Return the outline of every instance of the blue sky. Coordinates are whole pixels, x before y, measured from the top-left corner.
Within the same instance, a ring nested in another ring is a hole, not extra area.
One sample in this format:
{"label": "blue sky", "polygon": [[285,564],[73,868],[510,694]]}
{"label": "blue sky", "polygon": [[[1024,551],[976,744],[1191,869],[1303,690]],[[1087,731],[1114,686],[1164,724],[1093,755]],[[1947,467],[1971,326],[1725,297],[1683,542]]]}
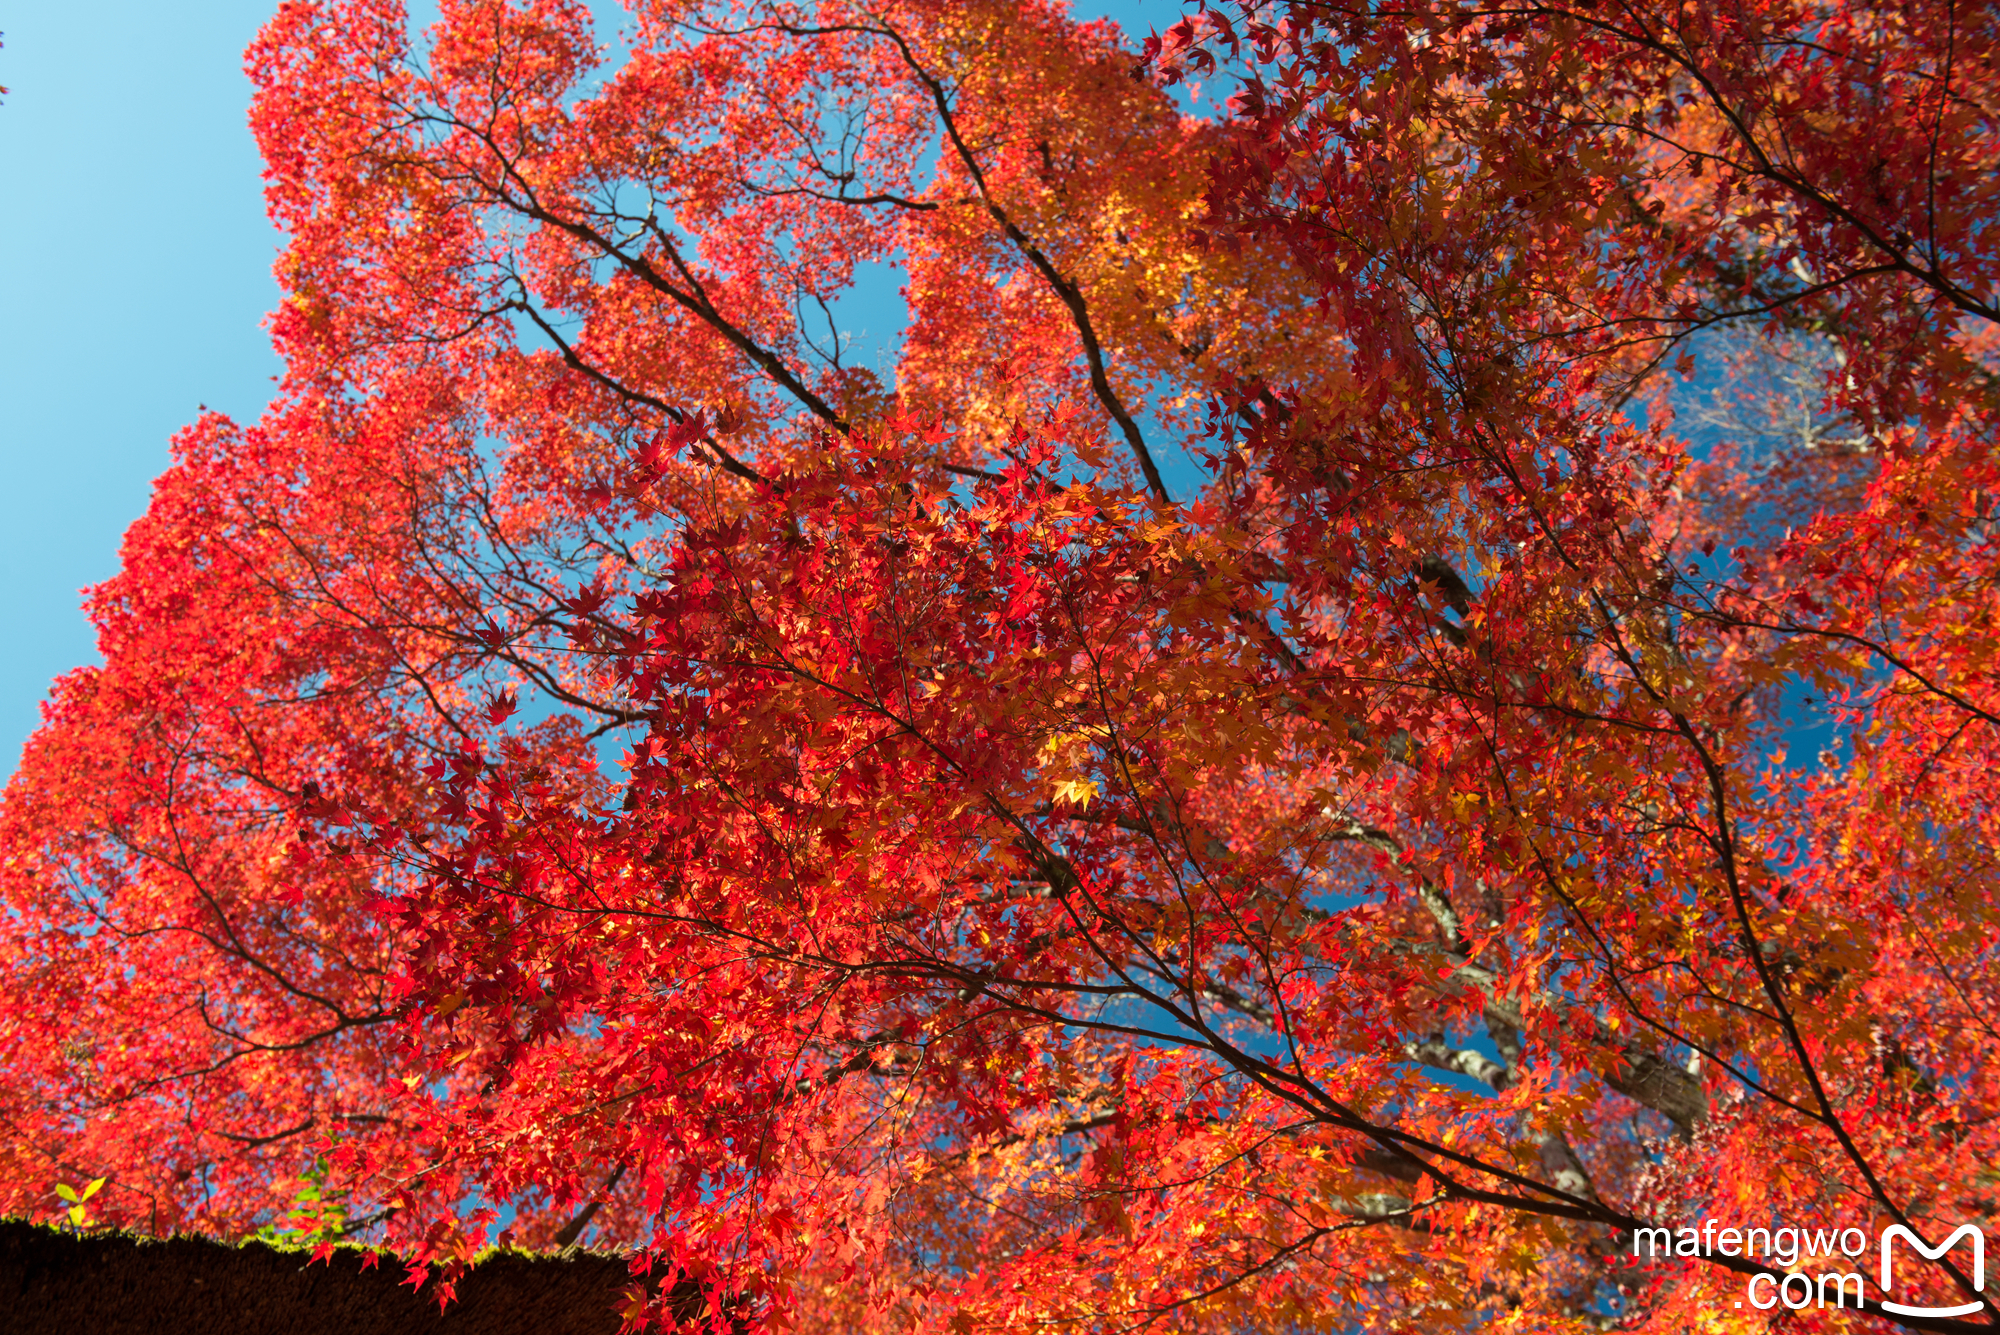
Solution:
{"label": "blue sky", "polygon": [[79,589],[116,572],[121,532],[144,509],[151,479],[165,467],[169,438],[206,404],[247,420],[258,415],[279,369],[260,322],[278,296],[269,272],[280,239],[263,218],[259,160],[244,121],[250,86],[240,69],[242,51],[274,6],[273,0],[199,0],[193,4],[31,2],[0,7],[0,84],[10,89],[0,107],[0,520],[0,771],[11,773],[51,678],[94,657],[93,637],[79,607]]}
{"label": "blue sky", "polygon": [[[277,0],[199,0],[185,6],[138,0],[0,5],[0,83],[11,90],[0,104],[0,529],[0,774],[12,773],[52,678],[96,657],[78,591],[116,572],[121,533],[145,508],[151,480],[166,466],[169,437],[207,405],[245,422],[257,418],[279,370],[261,323],[279,297],[269,272],[282,239],[263,218],[259,160],[244,118],[251,90],[240,57]],[[1174,22],[1181,10],[1175,0],[1094,1],[1077,5],[1079,14],[1113,14],[1134,34]]]}

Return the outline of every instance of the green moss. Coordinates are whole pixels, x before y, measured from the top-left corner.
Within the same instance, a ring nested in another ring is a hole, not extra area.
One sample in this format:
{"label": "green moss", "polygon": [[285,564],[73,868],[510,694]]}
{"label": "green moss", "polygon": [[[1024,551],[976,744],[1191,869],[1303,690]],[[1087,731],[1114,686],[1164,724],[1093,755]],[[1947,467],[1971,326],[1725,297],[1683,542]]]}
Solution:
{"label": "green moss", "polygon": [[575,1249],[553,1256],[492,1248],[458,1281],[457,1300],[441,1311],[432,1287],[416,1293],[404,1284],[405,1268],[391,1256],[364,1270],[371,1249],[340,1243],[325,1262],[311,1262],[311,1245],[251,1240],[236,1246],[196,1237],[154,1239],[110,1232],[81,1235],[17,1220],[0,1220],[0,1332],[68,1330],[98,1335],[468,1335],[614,1335],[625,1289],[634,1282],[624,1257]]}

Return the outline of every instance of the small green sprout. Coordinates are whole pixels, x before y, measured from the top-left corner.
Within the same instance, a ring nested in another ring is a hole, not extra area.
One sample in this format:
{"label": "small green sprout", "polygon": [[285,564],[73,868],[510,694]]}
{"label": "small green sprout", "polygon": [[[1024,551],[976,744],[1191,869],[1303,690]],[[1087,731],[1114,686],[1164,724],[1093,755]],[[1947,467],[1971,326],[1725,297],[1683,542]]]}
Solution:
{"label": "small green sprout", "polygon": [[63,1183],[57,1183],[55,1187],[56,1194],[64,1201],[69,1203],[67,1214],[72,1225],[81,1228],[87,1226],[88,1212],[87,1202],[106,1184],[108,1177],[99,1177],[79,1189]]}

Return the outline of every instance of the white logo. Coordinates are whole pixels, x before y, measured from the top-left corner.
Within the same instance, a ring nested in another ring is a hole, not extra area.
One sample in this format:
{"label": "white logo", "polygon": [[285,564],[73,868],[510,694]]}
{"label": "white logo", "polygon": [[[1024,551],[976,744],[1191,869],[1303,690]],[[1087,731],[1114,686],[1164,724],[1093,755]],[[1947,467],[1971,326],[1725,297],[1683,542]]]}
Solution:
{"label": "white logo", "polygon": [[[1905,1238],[1925,1259],[1938,1260],[1963,1238],[1971,1237],[1973,1253],[1973,1288],[1984,1292],[1984,1251],[1982,1230],[1967,1223],[1961,1226],[1936,1248],[1930,1247],[1910,1229],[1902,1225],[1893,1225],[1881,1235],[1881,1288],[1885,1294],[1890,1290],[1892,1281],[1891,1242],[1899,1236]],[[1884,1311],[1900,1315],[1920,1317],[1955,1317],[1973,1314],[1986,1306],[1981,1299],[1953,1307],[1912,1307],[1885,1299],[1880,1303]]]}

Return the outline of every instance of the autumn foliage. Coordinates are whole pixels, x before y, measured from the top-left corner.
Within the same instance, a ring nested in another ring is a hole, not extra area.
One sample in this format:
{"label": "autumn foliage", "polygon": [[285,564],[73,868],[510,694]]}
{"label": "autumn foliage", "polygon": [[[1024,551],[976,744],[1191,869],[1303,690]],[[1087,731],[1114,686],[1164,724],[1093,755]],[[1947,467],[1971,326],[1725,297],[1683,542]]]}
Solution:
{"label": "autumn foliage", "polygon": [[[2000,15],[1944,0],[1212,5],[1144,41],[1024,0],[637,4],[615,49],[580,2],[449,0],[425,33],[391,0],[287,0],[249,54],[272,215],[285,229],[282,394],[254,426],[210,415],[186,430],[113,579],[89,594],[104,661],[62,679],[0,809],[0,1211],[54,1215],[57,1185],[109,1178],[92,1207],[125,1227],[380,1241],[446,1284],[490,1236],[639,1248],[631,1317],[813,1331],[1711,1330],[1970,1329],[1979,1322],[1884,1316],[1870,1257],[1867,1313],[1739,1306],[1764,1258],[1633,1257],[1634,1228],[1730,1223],[1943,1232],[1994,1217],[2000,1105],[1995,817],[2000,379]],[[1894,1296],[1941,1306],[1979,1298],[1962,1256],[1906,1268]]]}

